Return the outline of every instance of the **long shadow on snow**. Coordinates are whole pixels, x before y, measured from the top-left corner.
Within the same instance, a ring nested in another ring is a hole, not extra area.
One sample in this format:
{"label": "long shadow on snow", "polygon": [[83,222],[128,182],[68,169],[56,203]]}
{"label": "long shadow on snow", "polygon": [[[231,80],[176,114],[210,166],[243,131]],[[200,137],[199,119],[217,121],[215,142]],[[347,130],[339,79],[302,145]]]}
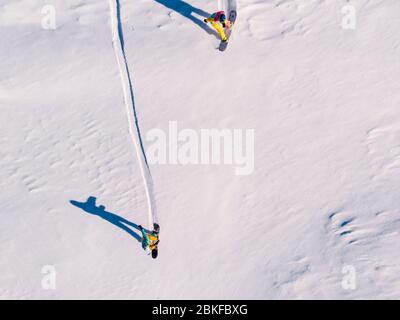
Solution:
{"label": "long shadow on snow", "polygon": [[142,241],[141,235],[137,234],[132,228],[140,230],[137,224],[129,221],[122,217],[110,212],[105,211],[105,207],[101,205],[96,207],[96,198],[91,196],[87,200],[86,202],[79,202],[74,200],[70,200],[70,203],[86,212],[91,214],[96,215],[125,231],[133,237],[139,242],[141,243]]}
{"label": "long shadow on snow", "polygon": [[207,18],[211,15],[204,10],[194,7],[182,0],[153,0],[168,8],[175,11],[193,22],[198,26],[208,33],[208,34],[213,35],[219,38],[217,32],[209,28],[202,20],[198,18],[193,15],[194,13],[202,17]]}

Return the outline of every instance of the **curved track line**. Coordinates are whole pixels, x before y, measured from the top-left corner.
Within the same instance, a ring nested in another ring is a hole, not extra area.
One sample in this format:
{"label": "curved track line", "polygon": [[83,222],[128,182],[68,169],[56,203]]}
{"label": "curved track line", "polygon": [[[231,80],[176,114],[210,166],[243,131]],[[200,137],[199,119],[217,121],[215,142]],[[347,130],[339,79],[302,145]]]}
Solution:
{"label": "curved track line", "polygon": [[156,213],[156,209],[153,191],[153,183],[142,140],[135,106],[132,82],[125,50],[124,36],[121,19],[120,0],[109,0],[111,19],[111,26],[112,30],[113,44],[117,62],[119,67],[124,95],[125,107],[126,105],[129,127],[129,131],[133,142],[135,146],[136,152],[138,158],[145,189],[148,205],[148,216],[149,228],[153,228],[153,223],[158,223]]}

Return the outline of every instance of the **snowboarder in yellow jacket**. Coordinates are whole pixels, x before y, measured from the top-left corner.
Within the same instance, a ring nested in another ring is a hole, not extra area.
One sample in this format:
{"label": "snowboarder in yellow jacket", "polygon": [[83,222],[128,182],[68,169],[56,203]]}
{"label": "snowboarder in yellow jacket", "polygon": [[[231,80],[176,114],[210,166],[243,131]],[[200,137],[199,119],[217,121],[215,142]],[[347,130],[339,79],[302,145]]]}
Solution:
{"label": "snowboarder in yellow jacket", "polygon": [[153,231],[147,231],[140,225],[138,226],[142,234],[142,246],[144,250],[151,254],[153,258],[157,258],[158,254],[159,234],[159,225],[155,223],[154,222],[154,227]]}
{"label": "snowboarder in yellow jacket", "polygon": [[217,12],[212,14],[209,18],[205,19],[204,20],[205,23],[211,23],[212,27],[217,31],[220,36],[222,41],[225,42],[228,40],[226,35],[225,33],[225,29],[231,27],[231,22],[227,19],[224,11],[219,11]]}

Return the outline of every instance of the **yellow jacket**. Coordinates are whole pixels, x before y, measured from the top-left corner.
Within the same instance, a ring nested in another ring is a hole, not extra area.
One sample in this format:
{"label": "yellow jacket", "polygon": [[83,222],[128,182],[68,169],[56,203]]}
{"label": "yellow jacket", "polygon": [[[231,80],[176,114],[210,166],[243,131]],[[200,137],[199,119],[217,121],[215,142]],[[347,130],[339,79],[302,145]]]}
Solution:
{"label": "yellow jacket", "polygon": [[152,234],[148,234],[149,242],[149,249],[152,250],[156,248],[158,244],[159,240],[158,236],[156,236]]}
{"label": "yellow jacket", "polygon": [[215,20],[211,17],[207,19],[205,19],[206,23],[211,23],[211,24],[216,31],[217,31],[220,36],[222,40],[227,40],[227,38],[223,27],[219,21],[213,21]]}

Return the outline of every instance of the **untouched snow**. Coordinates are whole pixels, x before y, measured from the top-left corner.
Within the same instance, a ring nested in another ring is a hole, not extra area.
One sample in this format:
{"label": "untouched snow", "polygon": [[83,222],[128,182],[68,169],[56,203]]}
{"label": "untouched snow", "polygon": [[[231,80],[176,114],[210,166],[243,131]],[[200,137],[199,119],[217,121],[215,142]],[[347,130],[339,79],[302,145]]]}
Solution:
{"label": "untouched snow", "polygon": [[[400,110],[400,2],[396,0],[238,0],[238,19],[227,51],[222,53],[215,49],[220,41],[202,25],[201,12],[211,13],[217,10],[217,0],[120,0],[122,35],[127,64],[132,82],[134,100],[145,150],[152,146],[146,134],[157,127],[167,132],[171,121],[176,121],[180,129],[255,129],[254,172],[249,175],[235,175],[234,165],[165,165],[150,163],[161,233],[160,254],[156,261],[147,256],[135,238],[138,223],[149,227],[149,200],[143,178],[143,160],[132,139],[134,119],[124,87],[124,67],[119,67],[112,27],[118,19],[110,9],[116,2],[111,0],[0,0],[0,137],[2,221],[0,225],[0,298],[27,299],[117,298],[128,299],[323,299],[400,298],[400,260],[397,249],[400,238]],[[41,25],[43,7],[50,4],[56,8],[56,30],[44,30]],[[354,31],[342,28],[343,6],[350,3],[356,10],[357,23]],[[43,289],[44,266],[53,266],[56,271],[56,287],[52,291]],[[350,290],[342,284],[349,266],[355,273],[355,288]],[[105,205],[105,210],[82,205],[91,196],[97,198],[96,206]]]}

